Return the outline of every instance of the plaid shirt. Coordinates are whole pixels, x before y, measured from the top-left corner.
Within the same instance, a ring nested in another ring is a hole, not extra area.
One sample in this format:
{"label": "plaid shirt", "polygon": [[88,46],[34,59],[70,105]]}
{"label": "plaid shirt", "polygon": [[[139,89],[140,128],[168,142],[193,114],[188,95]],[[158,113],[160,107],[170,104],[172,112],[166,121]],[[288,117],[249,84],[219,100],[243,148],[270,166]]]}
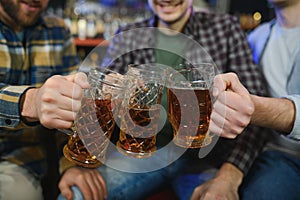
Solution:
{"label": "plaid shirt", "polygon": [[44,139],[43,132],[51,131],[39,125],[33,126],[27,126],[22,120],[20,113],[20,98],[28,88],[41,86],[45,81],[49,77],[56,74],[66,75],[77,71],[79,60],[76,54],[76,48],[69,32],[62,19],[51,17],[40,18],[34,26],[26,28],[23,33],[24,33],[23,41],[20,40],[12,29],[0,21],[0,53],[1,57],[0,64],[0,136],[0,155],[1,160],[8,160],[22,166],[26,167],[32,172],[36,174],[40,174],[44,173],[45,167],[45,152],[41,145]]}
{"label": "plaid shirt", "polygon": [[[183,41],[186,46],[184,58],[189,62],[193,63],[198,62],[209,62],[214,61],[220,72],[236,72],[241,81],[250,92],[250,93],[259,95],[266,96],[266,91],[260,71],[252,60],[251,51],[248,46],[244,33],[241,29],[238,20],[233,16],[222,14],[194,12],[182,31],[186,37],[196,42],[198,44]],[[119,34],[114,37],[109,47],[108,52],[103,61],[103,67],[108,67],[121,73],[125,73],[129,64],[155,63],[155,31],[151,31],[151,27],[157,27],[157,17],[132,24],[122,28],[118,32]],[[217,152],[228,152],[224,157],[224,162],[228,162],[233,164],[239,168],[242,172],[246,173],[263,146],[265,139],[261,128],[250,126],[235,140],[219,139],[218,143],[213,150]],[[166,49],[172,52],[177,51],[173,49]],[[196,47],[200,44],[203,48]],[[218,157],[218,160],[222,159]]]}

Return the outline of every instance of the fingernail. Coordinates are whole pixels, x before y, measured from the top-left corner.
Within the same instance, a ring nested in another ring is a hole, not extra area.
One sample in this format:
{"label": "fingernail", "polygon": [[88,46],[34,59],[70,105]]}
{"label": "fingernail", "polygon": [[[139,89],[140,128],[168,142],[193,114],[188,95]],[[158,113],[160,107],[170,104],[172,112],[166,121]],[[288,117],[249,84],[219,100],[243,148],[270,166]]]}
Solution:
{"label": "fingernail", "polygon": [[214,97],[218,96],[219,92],[218,88],[214,87],[213,90],[213,96],[216,96]]}

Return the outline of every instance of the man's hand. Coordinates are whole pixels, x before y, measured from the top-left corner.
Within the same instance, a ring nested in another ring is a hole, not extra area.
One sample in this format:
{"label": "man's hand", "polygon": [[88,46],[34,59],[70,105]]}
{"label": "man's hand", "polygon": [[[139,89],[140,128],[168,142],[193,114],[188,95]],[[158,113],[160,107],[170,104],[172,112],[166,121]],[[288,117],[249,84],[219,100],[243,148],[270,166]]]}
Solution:
{"label": "man's hand", "polygon": [[22,107],[21,114],[28,122],[39,121],[43,125],[48,128],[66,129],[71,127],[75,117],[76,113],[81,107],[81,99],[83,96],[83,89],[89,88],[87,77],[84,73],[80,72],[74,75],[64,76],[56,75],[51,77],[45,82],[41,88],[29,89],[25,94],[23,98],[23,102]]}
{"label": "man's hand", "polygon": [[254,105],[252,101],[249,93],[245,87],[241,84],[236,74],[232,73],[227,73],[225,74],[221,74],[216,76],[214,80],[214,89],[213,94],[216,100],[213,106],[213,110],[211,115],[210,128],[209,126],[210,131],[214,133],[223,137],[230,138],[234,138],[242,132],[246,126],[250,123],[251,117],[254,111]]}
{"label": "man's hand", "polygon": [[227,182],[227,180],[219,178],[215,178],[206,182],[199,186],[195,189],[191,198],[191,200],[214,200],[218,199],[223,200],[239,200],[238,195],[237,188],[234,187],[230,185],[231,184]]}
{"label": "man's hand", "polygon": [[237,200],[239,199],[238,192],[238,188],[242,181],[243,175],[240,170],[239,170],[234,166],[228,163],[225,163],[221,168],[215,178],[211,179],[206,182],[195,188],[191,198],[191,200],[214,200],[218,199],[227,200]]}
{"label": "man's hand", "polygon": [[62,196],[64,196],[67,200],[71,200],[73,195],[72,193],[71,186],[72,186],[76,185],[80,190],[85,200],[101,200],[106,199],[107,195],[107,190],[105,182],[103,178],[99,172],[95,169],[89,169],[77,167],[73,167],[68,169],[67,169],[63,175],[59,183],[59,188],[61,192]]}

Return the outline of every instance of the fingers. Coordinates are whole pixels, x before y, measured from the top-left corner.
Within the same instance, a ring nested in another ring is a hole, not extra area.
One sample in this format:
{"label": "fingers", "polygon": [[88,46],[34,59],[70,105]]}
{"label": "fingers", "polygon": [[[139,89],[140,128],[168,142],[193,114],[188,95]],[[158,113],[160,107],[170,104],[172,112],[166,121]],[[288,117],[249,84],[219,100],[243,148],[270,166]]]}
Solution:
{"label": "fingers", "polygon": [[83,88],[75,83],[71,82],[72,81],[67,80],[67,78],[63,76],[55,75],[48,79],[44,84],[39,90],[39,98],[46,102],[57,102],[61,101],[60,103],[64,102],[64,100],[70,99],[79,100],[82,98],[83,94]]}
{"label": "fingers", "polygon": [[66,119],[61,119],[51,118],[51,120],[47,120],[46,118],[42,118],[40,121],[41,124],[47,128],[52,129],[52,128],[59,129],[68,129],[72,127],[73,125],[73,120],[69,121],[64,120]]}
{"label": "fingers", "polygon": [[92,190],[93,198],[101,200],[102,199],[106,199],[107,197],[107,190],[105,182],[101,175],[97,172],[94,172],[94,174],[90,174],[93,176],[93,179],[89,179],[91,180],[89,183]]}
{"label": "fingers", "polygon": [[89,195],[92,194],[92,199],[99,199],[99,200],[103,199],[103,193],[101,188],[101,184],[99,183],[98,179],[94,177],[96,174],[89,173],[91,174],[87,174],[86,178],[85,176],[86,184],[83,188],[82,186],[83,197],[84,195],[85,199],[87,199],[91,196]]}
{"label": "fingers", "polygon": [[85,172],[84,176],[84,180],[78,181],[78,186],[82,192],[84,199],[93,199],[102,200],[106,198],[107,196],[106,185],[100,174],[97,170],[90,170],[89,172]]}
{"label": "fingers", "polygon": [[81,100],[77,100],[71,99],[67,97],[59,95],[56,91],[52,92],[50,91],[52,90],[47,90],[48,92],[41,94],[38,112],[39,119],[41,124],[48,128],[59,128],[61,129],[66,128],[70,128],[75,118],[76,114],[80,108],[81,104]]}
{"label": "fingers", "polygon": [[200,200],[201,195],[202,191],[202,187],[200,186],[199,186],[195,188],[191,197],[190,200]]}
{"label": "fingers", "polygon": [[61,94],[58,90],[60,89],[51,88],[47,87],[47,88],[41,90],[40,93],[39,100],[43,103],[41,106],[40,110],[45,112],[51,109],[55,108],[65,110],[77,112],[79,109],[81,105],[81,99],[83,95],[81,91],[77,93],[77,95],[76,99],[72,97],[74,96],[72,95],[66,96],[67,92],[65,91],[61,92]]}
{"label": "fingers", "polygon": [[229,89],[236,93],[241,95],[245,95],[249,94],[249,93],[245,87],[241,84],[236,74],[234,73],[227,73],[223,74],[220,74],[215,76],[214,81],[214,90],[213,95],[216,96],[222,92]]}
{"label": "fingers", "polygon": [[82,72],[78,72],[78,73],[70,75],[65,77],[67,80],[76,84],[82,88],[85,89],[89,88],[90,86],[88,82],[86,74],[85,74]]}
{"label": "fingers", "polygon": [[62,196],[63,196],[68,200],[72,200],[72,199],[73,193],[72,195],[71,185],[67,184],[69,183],[65,181],[60,181],[59,186],[60,191]]}
{"label": "fingers", "polygon": [[71,186],[75,185],[79,188],[85,200],[101,200],[106,198],[107,196],[106,185],[104,180],[99,172],[95,169],[88,169],[76,167],[75,167],[68,169],[64,174],[59,184],[59,187],[63,196],[68,197],[70,196],[70,192],[72,193],[70,189]]}
{"label": "fingers", "polygon": [[57,75],[50,77],[40,89],[39,87],[38,94],[36,99],[37,105],[37,114],[38,118],[43,125],[48,128],[60,128],[58,129],[70,128],[75,118],[76,114],[79,110],[81,106],[81,100],[83,96],[83,89],[88,88],[87,76],[83,73],[78,73],[73,75],[65,76],[61,76]]}
{"label": "fingers", "polygon": [[247,101],[242,97],[231,91],[226,91],[219,95],[218,100],[214,103],[213,107],[213,111],[211,115],[211,120],[209,129],[212,132],[223,137],[230,138],[234,138],[243,131],[243,130],[250,122],[251,117],[254,110],[254,106],[253,106],[251,101],[249,101],[249,106]]}
{"label": "fingers", "polygon": [[53,76],[46,81],[47,85],[47,87],[55,89],[62,95],[76,100],[81,99],[83,93],[82,89],[86,89],[90,87],[90,86],[87,80],[87,76],[84,73],[80,72],[78,73],[66,76],[62,76],[58,75]]}
{"label": "fingers", "polygon": [[251,115],[254,111],[254,105],[250,97],[250,95],[244,96],[242,96],[232,91],[225,91],[221,93],[220,93],[218,97],[216,102],[213,104],[215,110],[220,114],[225,116],[225,114],[232,114],[233,117],[236,114],[240,115],[241,114]]}
{"label": "fingers", "polygon": [[107,197],[107,188],[104,178],[98,173],[97,179],[102,189],[101,191],[103,191],[103,196],[105,200]]}
{"label": "fingers", "polygon": [[215,134],[228,138],[234,138],[243,131],[244,128],[250,123],[251,117],[254,111],[254,105],[252,101],[249,93],[245,87],[241,84],[236,74],[232,73],[217,75],[215,78],[213,96],[217,97],[215,103],[214,101],[213,110],[211,116],[211,120],[209,130]]}
{"label": "fingers", "polygon": [[92,184],[90,180],[87,180],[87,178],[91,178],[90,177],[86,175],[88,174],[79,174],[78,176],[77,174],[76,180],[77,178],[76,184],[79,188],[82,193],[82,196],[83,194],[85,200],[91,200],[93,199],[93,195],[98,196],[98,194],[94,194],[92,193],[93,191],[90,186],[92,186]]}
{"label": "fingers", "polygon": [[69,75],[72,77],[67,76],[65,77],[61,76],[55,80],[53,80],[58,82],[55,84],[60,84],[56,86],[55,86],[60,94],[69,98],[77,100],[81,99],[81,98],[83,94],[83,89],[87,88],[85,86],[83,83],[79,83],[83,85],[83,86],[82,86],[72,81],[76,81],[71,79],[76,79],[76,75]]}
{"label": "fingers", "polygon": [[243,130],[246,125],[244,126],[237,126],[233,123],[232,123],[228,120],[225,119],[221,116],[214,116],[219,114],[215,113],[213,113],[212,119],[211,119],[209,127],[210,132],[223,137],[231,139],[236,138]]}

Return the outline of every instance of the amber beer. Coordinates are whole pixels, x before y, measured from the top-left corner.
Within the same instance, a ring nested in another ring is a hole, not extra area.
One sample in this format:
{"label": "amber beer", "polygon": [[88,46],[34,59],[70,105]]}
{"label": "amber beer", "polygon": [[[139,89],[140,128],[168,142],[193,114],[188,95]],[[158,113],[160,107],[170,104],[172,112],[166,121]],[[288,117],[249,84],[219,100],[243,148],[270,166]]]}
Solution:
{"label": "amber beer", "polygon": [[117,144],[118,150],[122,153],[128,156],[136,158],[143,158],[150,157],[156,150],[156,135],[158,128],[158,123],[160,111],[160,107],[156,105],[149,107],[147,106],[140,108],[137,106],[130,108],[126,111],[124,110],[123,116],[121,120],[120,135],[119,140]]}
{"label": "amber beer", "polygon": [[[115,126],[115,122],[113,117],[112,108],[112,103],[110,99],[99,100],[99,99],[94,100],[89,98],[86,98],[81,101],[83,106],[77,115],[80,118],[76,120],[75,129],[78,133],[74,135],[70,136],[70,138],[67,145],[65,146],[64,151],[65,156],[80,166],[92,168],[99,166],[102,164],[96,159],[103,155],[103,151],[105,151]],[[93,130],[98,130],[97,133],[92,131],[86,131],[95,127],[97,127]],[[96,117],[97,118],[93,119],[93,113],[96,113]],[[98,134],[99,130],[100,128],[103,134]],[[89,147],[89,151],[86,149],[85,145]],[[79,138],[79,135],[79,131],[81,134]],[[81,141],[85,141],[85,144]],[[101,146],[97,145],[101,143]]]}
{"label": "amber beer", "polygon": [[[174,139],[174,143],[181,147],[190,148],[198,148],[206,146],[211,143],[212,138],[209,134],[209,130],[208,129],[210,120],[211,108],[211,100],[209,90],[205,88],[168,88],[168,117],[171,124],[173,128]],[[195,108],[191,104],[191,98],[196,94],[200,115],[201,116],[196,116]],[[182,111],[181,106],[185,106],[184,107],[186,119],[181,119]],[[193,119],[199,119],[199,124],[192,123]],[[194,132],[190,130],[197,130],[197,133],[192,133]]]}

